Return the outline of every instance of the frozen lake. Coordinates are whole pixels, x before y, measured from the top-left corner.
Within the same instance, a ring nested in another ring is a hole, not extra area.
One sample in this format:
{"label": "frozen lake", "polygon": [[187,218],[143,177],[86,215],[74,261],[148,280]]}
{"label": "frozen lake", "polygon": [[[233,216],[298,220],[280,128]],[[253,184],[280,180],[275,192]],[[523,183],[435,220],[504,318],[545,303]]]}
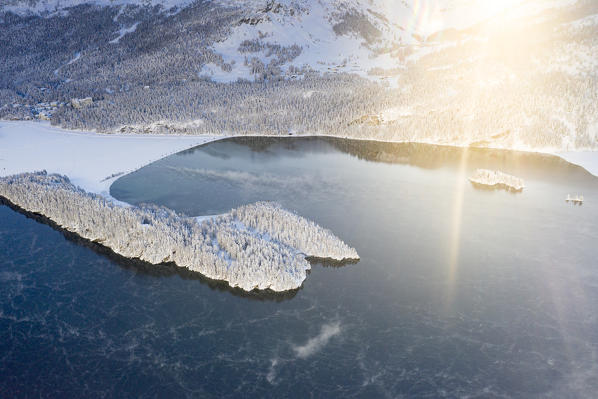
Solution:
{"label": "frozen lake", "polygon": [[[5,396],[254,397],[526,397],[589,397],[598,389],[598,178],[554,156],[493,150],[466,149],[410,144],[391,144],[323,138],[238,138],[215,142],[162,159],[116,181],[110,191],[116,199],[132,203],[149,202],[164,205],[192,216],[217,214],[253,201],[273,200],[331,230],[360,253],[361,262],[338,267],[316,264],[300,290],[283,295],[242,295],[194,275],[170,269],[147,268],[107,257],[5,207],[0,205],[0,390]],[[526,186],[522,193],[476,189],[466,180],[477,168],[496,169],[523,178]],[[580,206],[564,202],[567,195],[583,194],[587,202]]]}

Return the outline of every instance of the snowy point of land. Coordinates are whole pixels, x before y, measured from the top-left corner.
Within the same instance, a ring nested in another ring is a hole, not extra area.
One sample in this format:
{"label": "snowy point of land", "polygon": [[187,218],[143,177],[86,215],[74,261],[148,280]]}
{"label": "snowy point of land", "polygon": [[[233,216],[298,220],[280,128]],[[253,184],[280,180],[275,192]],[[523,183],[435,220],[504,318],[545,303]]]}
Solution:
{"label": "snowy point of land", "polygon": [[478,169],[469,179],[473,184],[491,188],[503,188],[509,191],[521,191],[525,187],[523,179],[498,171],[494,171],[483,169]]}
{"label": "snowy point of land", "polygon": [[99,195],[88,193],[72,184],[67,177],[43,172],[21,174],[0,178],[0,196],[27,213],[43,215],[62,228],[92,242],[106,246],[119,255],[156,264],[171,262],[212,279],[226,281],[232,287],[238,287],[246,291],[269,289],[276,291],[285,291],[300,288],[310,267],[307,256],[339,260],[358,259],[357,252],[327,230],[272,203],[258,203],[237,208],[226,214],[198,223],[195,218],[189,218],[163,207],[152,206],[136,207],[123,207]]}
{"label": "snowy point of land", "polygon": [[130,172],[167,155],[215,140],[219,136],[190,136],[112,135],[65,131],[40,122],[0,122],[0,196],[25,212],[43,215],[61,228],[92,242],[106,246],[119,255],[156,264],[171,262],[212,279],[226,281],[232,287],[238,287],[244,290],[265,289],[284,291],[299,288],[305,279],[310,266],[307,257],[331,259],[338,261],[359,259],[357,252],[327,230],[310,221],[271,203],[257,203],[234,209],[223,215],[190,218],[163,207],[136,207],[116,201],[109,196],[109,186],[117,177]]}
{"label": "snowy point of land", "polygon": [[567,152],[558,152],[554,154],[568,162],[582,167],[587,171],[593,175],[598,177],[598,151],[571,151]]}

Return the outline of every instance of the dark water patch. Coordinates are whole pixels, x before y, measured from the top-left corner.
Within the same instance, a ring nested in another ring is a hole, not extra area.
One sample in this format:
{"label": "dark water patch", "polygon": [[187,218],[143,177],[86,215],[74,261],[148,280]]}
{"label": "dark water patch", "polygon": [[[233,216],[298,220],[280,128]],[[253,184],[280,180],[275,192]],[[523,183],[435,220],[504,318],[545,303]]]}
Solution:
{"label": "dark water patch", "polygon": [[[58,233],[0,206],[0,390],[8,396],[203,397],[493,397],[537,398],[591,397],[598,389],[598,270],[596,266],[598,234],[597,180],[582,169],[551,156],[491,150],[349,141],[318,138],[269,139],[243,138],[212,143],[162,160],[116,181],[111,193],[120,200],[158,203],[189,215],[216,214],[256,200],[274,200],[328,228],[358,250],[360,263],[328,268],[315,261],[308,279],[289,301],[255,301],[214,290],[202,282],[176,275],[158,278],[116,265],[109,259],[65,239]],[[474,189],[467,179],[477,168],[498,169],[526,180],[526,189],[520,194]],[[583,194],[587,201],[582,208],[563,202],[569,192]]]}
{"label": "dark water patch", "polygon": [[246,291],[237,287],[231,287],[226,281],[211,279],[199,273],[177,265],[173,262],[167,262],[155,264],[136,258],[129,258],[116,253],[110,248],[99,243],[84,238],[77,234],[65,229],[44,215],[25,210],[4,197],[0,195],[0,206],[3,205],[37,222],[48,226],[61,233],[67,240],[89,249],[96,253],[105,257],[117,265],[127,270],[157,278],[177,276],[186,280],[196,280],[219,292],[227,292],[236,296],[246,298],[258,300],[270,300],[278,302],[293,298],[301,288],[284,292],[276,292],[269,289]]}

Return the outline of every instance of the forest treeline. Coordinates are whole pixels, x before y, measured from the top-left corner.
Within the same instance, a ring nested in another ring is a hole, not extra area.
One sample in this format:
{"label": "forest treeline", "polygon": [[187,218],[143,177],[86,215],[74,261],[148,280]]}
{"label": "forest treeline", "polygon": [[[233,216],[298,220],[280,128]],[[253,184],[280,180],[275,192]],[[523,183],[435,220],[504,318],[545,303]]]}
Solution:
{"label": "forest treeline", "polygon": [[[8,12],[0,13],[0,119],[49,119],[54,124],[67,128],[114,132],[250,135],[269,134],[320,134],[394,141],[405,141],[528,149],[598,149],[598,30],[598,24],[592,23],[592,15],[598,14],[598,3],[582,0],[568,8],[545,11],[540,22],[456,33],[436,36],[416,45],[404,45],[399,52],[388,53],[389,69],[370,69],[366,75],[333,72],[316,72],[313,65],[295,63],[304,50],[299,37],[293,46],[281,46],[275,37],[262,35],[243,41],[235,51],[243,56],[251,76],[227,84],[214,81],[204,73],[207,65],[226,75],[232,68],[230,58],[214,50],[216,44],[222,42],[243,24],[258,26],[278,9],[273,1],[263,10],[250,12],[229,2],[198,1],[172,15],[159,7],[133,6],[103,7],[81,5],[51,16],[19,15]],[[341,25],[334,29],[335,34],[353,36],[372,49],[378,35],[362,16],[340,14]],[[121,30],[135,25],[137,29],[111,44]],[[74,106],[81,98],[91,98],[90,105]],[[384,55],[384,49],[377,49],[375,55]]]}

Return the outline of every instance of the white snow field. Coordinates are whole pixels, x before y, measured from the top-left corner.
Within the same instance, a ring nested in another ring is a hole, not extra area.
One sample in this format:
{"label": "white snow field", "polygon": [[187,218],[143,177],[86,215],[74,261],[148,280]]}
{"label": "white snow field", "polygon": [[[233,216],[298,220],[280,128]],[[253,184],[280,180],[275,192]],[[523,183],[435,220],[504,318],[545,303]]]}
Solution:
{"label": "white snow field", "polygon": [[109,187],[116,178],[124,174],[129,173],[166,156],[215,140],[224,136],[204,136],[121,134],[99,134],[91,132],[75,132],[53,127],[47,122],[9,121],[0,121],[0,177],[19,173],[43,170],[68,176],[73,183],[87,191],[109,197]]}
{"label": "white snow field", "polygon": [[568,162],[582,167],[586,170],[593,175],[598,177],[598,151],[573,151],[571,152],[560,152],[555,154]]}
{"label": "white snow field", "polygon": [[[233,66],[230,71],[224,71],[213,63],[204,65],[199,74],[220,82],[233,82],[240,78],[252,80],[251,67],[245,64],[244,59],[256,57],[266,65],[273,59],[268,49],[249,54],[238,51],[243,41],[259,39],[265,43],[284,46],[299,45],[302,49],[301,54],[294,60],[283,65],[309,65],[312,69],[322,73],[331,72],[355,73],[363,77],[376,80],[381,79],[392,85],[397,82],[384,76],[377,77],[368,72],[376,69],[387,70],[406,68],[398,55],[404,46],[409,45],[416,52],[406,59],[410,61],[448,45],[433,42],[423,44],[415,37],[424,38],[446,29],[457,29],[462,30],[495,17],[501,20],[520,18],[553,7],[561,7],[575,2],[575,0],[514,0],[492,1],[466,0],[426,1],[409,0],[405,1],[387,0],[328,0],[322,1],[300,0],[280,0],[276,2],[283,10],[271,10],[265,13],[266,19],[257,24],[242,24],[234,27],[231,34],[224,41],[216,43],[212,48]],[[361,17],[381,33],[370,43],[356,31],[335,31],[334,25],[343,21],[343,13]],[[258,0],[218,0],[219,4],[235,4],[246,9],[248,15],[262,15],[266,2]]]}

